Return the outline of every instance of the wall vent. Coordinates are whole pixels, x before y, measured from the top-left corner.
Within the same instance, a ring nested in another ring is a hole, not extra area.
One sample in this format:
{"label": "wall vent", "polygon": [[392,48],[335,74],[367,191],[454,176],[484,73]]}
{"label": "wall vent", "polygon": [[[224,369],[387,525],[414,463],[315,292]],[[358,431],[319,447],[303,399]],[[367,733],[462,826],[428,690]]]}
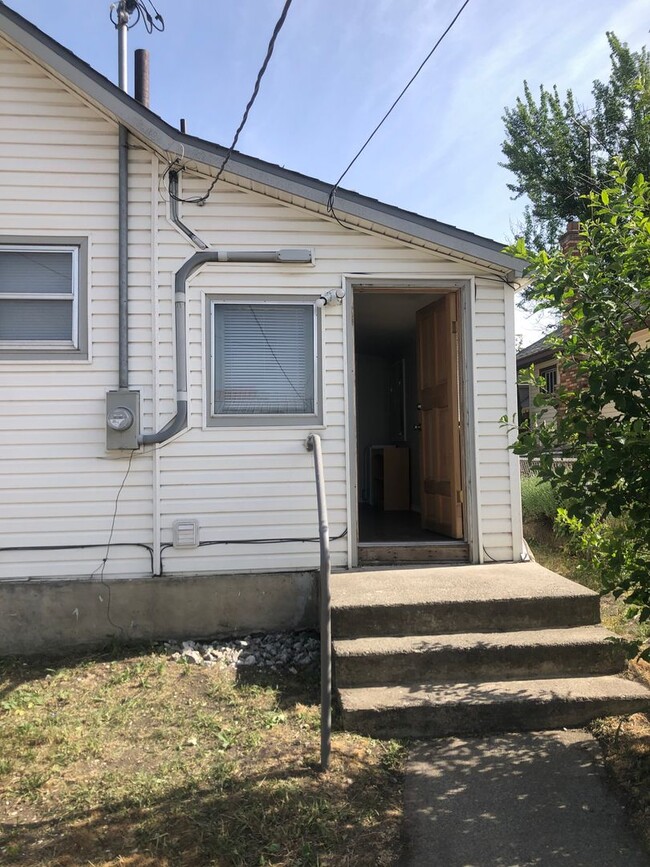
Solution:
{"label": "wall vent", "polygon": [[180,519],[173,522],[172,529],[172,544],[174,548],[195,548],[199,546],[199,522],[194,519]]}

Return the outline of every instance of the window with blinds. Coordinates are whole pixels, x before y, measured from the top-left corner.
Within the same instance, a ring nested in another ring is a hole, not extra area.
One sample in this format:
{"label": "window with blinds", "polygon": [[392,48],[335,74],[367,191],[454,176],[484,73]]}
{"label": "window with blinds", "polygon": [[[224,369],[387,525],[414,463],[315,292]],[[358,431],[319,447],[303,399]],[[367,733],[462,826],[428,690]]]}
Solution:
{"label": "window with blinds", "polygon": [[259,303],[243,304],[212,301],[212,416],[314,416],[317,408],[315,349],[316,313],[313,305],[304,303]]}
{"label": "window with blinds", "polygon": [[79,348],[78,320],[79,264],[79,250],[77,246],[0,245],[0,349],[32,349],[75,350]]}

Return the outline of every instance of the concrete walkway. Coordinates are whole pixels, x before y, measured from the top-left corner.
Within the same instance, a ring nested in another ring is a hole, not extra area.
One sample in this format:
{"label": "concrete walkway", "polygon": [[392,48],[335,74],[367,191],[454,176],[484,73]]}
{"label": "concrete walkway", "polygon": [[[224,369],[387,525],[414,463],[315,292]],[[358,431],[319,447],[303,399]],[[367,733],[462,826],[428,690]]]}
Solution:
{"label": "concrete walkway", "polygon": [[555,731],[463,739],[444,739],[417,743],[412,747],[407,765],[405,789],[405,847],[400,867],[561,867],[649,867],[650,859],[628,826],[622,805],[606,779],[597,742],[584,731]]}

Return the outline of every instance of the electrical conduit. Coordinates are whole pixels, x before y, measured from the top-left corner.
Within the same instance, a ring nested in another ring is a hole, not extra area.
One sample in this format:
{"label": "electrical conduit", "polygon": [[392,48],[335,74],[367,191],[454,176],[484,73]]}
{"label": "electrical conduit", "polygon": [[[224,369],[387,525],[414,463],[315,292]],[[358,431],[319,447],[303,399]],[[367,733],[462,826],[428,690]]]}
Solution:
{"label": "electrical conduit", "polygon": [[138,441],[141,445],[158,444],[167,441],[186,427],[188,415],[186,324],[186,284],[188,279],[206,263],[249,263],[312,264],[312,251],[301,249],[281,249],[273,251],[227,251],[207,250],[196,253],[187,260],[175,274],[174,286],[175,296],[176,413],[159,431],[147,434],[140,434]]}

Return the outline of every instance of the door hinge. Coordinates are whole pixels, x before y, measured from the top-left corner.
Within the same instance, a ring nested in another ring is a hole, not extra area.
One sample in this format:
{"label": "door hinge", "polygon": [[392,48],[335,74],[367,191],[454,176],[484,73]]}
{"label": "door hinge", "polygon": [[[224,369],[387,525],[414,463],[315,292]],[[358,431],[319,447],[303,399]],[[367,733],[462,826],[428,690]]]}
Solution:
{"label": "door hinge", "polygon": [[464,500],[463,491],[461,490],[457,490],[456,495],[456,502],[459,504],[463,504]]}
{"label": "door hinge", "polygon": [[452,334],[456,334],[457,332],[457,320],[452,320],[451,323],[451,328]]}

